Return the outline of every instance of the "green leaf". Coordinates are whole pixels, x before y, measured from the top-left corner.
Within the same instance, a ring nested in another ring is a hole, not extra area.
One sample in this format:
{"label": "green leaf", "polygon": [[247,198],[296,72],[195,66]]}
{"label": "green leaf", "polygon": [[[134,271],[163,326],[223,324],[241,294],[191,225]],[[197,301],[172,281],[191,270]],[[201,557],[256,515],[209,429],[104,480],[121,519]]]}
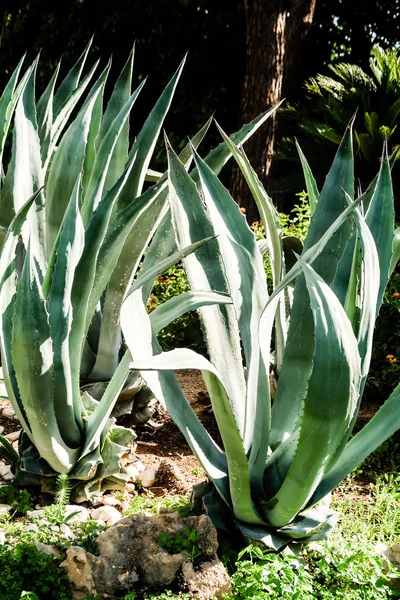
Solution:
{"label": "green leaf", "polygon": [[348,443],[343,452],[335,464],[317,488],[311,502],[313,503],[317,502],[336,486],[371,453],[400,428],[400,384],[399,384],[371,420]]}
{"label": "green leaf", "polygon": [[150,315],[150,319],[154,333],[156,334],[170,323],[187,312],[205,306],[217,304],[231,304],[232,300],[229,295],[208,291],[202,291],[198,290],[185,292],[171,298],[156,308]]}
{"label": "green leaf", "polygon": [[298,152],[302,167],[309,201],[310,205],[310,210],[312,216],[315,211],[318,200],[319,194],[318,188],[310,167],[308,162],[300,146],[295,139],[296,147]]}

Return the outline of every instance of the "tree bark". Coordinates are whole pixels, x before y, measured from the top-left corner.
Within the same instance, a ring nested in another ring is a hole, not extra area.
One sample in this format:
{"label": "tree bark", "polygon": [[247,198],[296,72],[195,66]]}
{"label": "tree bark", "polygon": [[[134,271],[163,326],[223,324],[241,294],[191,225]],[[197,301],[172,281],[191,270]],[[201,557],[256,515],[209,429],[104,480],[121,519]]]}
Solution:
{"label": "tree bark", "polygon": [[[316,0],[243,0],[246,19],[246,42],[247,62],[243,90],[241,123],[248,122],[264,111],[269,109],[281,99],[283,92],[287,93],[290,99],[297,89],[302,71],[299,67],[306,39],[312,23]],[[254,169],[267,189],[271,167],[271,157],[273,153],[277,126],[277,116],[275,112],[263,127],[246,144],[246,153]],[[234,167],[232,178],[232,194],[240,206],[244,208],[249,222],[257,220],[258,212],[255,204],[238,168]]]}

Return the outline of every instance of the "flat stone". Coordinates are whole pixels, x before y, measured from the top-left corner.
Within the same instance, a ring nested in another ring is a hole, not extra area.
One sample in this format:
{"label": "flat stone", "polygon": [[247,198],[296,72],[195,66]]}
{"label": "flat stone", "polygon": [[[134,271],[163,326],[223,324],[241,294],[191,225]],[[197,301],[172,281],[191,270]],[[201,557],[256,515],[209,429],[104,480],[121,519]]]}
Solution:
{"label": "flat stone", "polygon": [[25,532],[31,532],[29,531],[36,532],[38,531],[38,526],[34,523],[31,523],[27,525],[21,530]]}
{"label": "flat stone", "polygon": [[14,479],[14,475],[12,473],[10,469],[9,471],[3,474],[2,477],[4,480],[5,481],[12,481]]}
{"label": "flat stone", "polygon": [[19,442],[18,441],[14,441],[13,443],[12,441],[12,446],[14,450],[18,451],[19,446]]}
{"label": "flat stone", "polygon": [[10,442],[14,442],[19,439],[20,434],[21,430],[19,430],[17,431],[11,432],[5,435],[4,437]]}
{"label": "flat stone", "polygon": [[55,546],[42,543],[38,541],[35,541],[34,543],[37,549],[42,552],[50,556],[54,557],[59,558],[62,556],[62,552]]}
{"label": "flat stone", "polygon": [[15,416],[15,412],[13,408],[11,407],[7,407],[2,410],[2,416],[5,417],[9,417],[7,418],[13,417]]}
{"label": "flat stone", "polygon": [[113,506],[103,506],[96,509],[93,509],[91,513],[91,518],[96,521],[100,520],[104,521],[108,525],[112,525],[120,520],[122,517],[121,513]]}

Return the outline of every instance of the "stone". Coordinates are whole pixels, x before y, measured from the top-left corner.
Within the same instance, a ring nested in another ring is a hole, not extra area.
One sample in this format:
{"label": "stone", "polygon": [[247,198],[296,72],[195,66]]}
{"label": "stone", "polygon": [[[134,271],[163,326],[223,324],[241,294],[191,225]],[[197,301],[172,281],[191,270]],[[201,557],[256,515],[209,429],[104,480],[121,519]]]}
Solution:
{"label": "stone", "polygon": [[137,471],[141,472],[146,470],[146,468],[143,463],[139,460],[136,461],[131,464],[137,469]]}
{"label": "stone", "polygon": [[114,496],[110,495],[105,495],[107,496],[103,496],[101,500],[103,505],[112,506],[114,506],[115,507],[120,505],[121,504],[119,500],[117,500]]}
{"label": "stone", "polygon": [[232,592],[231,583],[230,579],[223,565],[219,560],[215,560],[202,564],[201,570],[194,570],[192,562],[185,562],[182,566],[182,573],[184,584],[188,592],[197,600],[209,600],[213,598],[220,600],[226,595],[230,596]]}
{"label": "stone", "polygon": [[92,510],[91,513],[91,518],[96,521],[99,520],[104,521],[108,525],[112,525],[119,521],[122,517],[121,513],[114,507],[106,505]]}
{"label": "stone", "polygon": [[28,509],[27,513],[26,513],[29,518],[33,520],[37,519],[41,519],[44,515],[44,513],[43,509],[37,509],[30,511]]}
{"label": "stone", "polygon": [[136,490],[136,486],[132,483],[128,482],[125,487],[124,490],[130,494],[134,494]]}
{"label": "stone", "polygon": [[[174,583],[183,591],[189,587],[195,592],[195,598],[208,599],[215,595],[221,598],[223,593],[229,593],[230,587],[229,578],[217,556],[217,534],[208,516],[204,515],[197,517],[182,517],[177,513],[158,515],[133,515],[121,519],[97,537],[97,557],[81,548],[72,546],[67,551],[67,557],[61,566],[65,569],[71,584],[74,596],[77,600],[89,594],[99,594],[101,598],[118,598],[131,591],[136,591],[141,598],[140,592],[144,590],[157,592]],[[157,539],[161,532],[171,536],[179,532],[182,534],[186,527],[196,530],[199,540],[197,544],[200,554],[196,558],[195,571],[189,557],[183,552],[171,554],[159,546]],[[181,578],[185,567],[186,579]],[[211,593],[206,595],[207,585]]]}
{"label": "stone", "polygon": [[11,407],[5,407],[7,408],[3,408],[2,412],[2,416],[10,418],[15,416],[15,412],[13,408]]}
{"label": "stone", "polygon": [[38,531],[38,527],[36,524],[32,523],[29,524],[23,527],[22,531],[27,532],[36,532]]}
{"label": "stone", "polygon": [[147,469],[144,471],[139,473],[138,478],[137,478],[143,488],[148,488],[152,487],[155,483],[157,472],[155,469]]}
{"label": "stone", "polygon": [[0,515],[8,514],[13,510],[11,505],[7,504],[1,504],[0,502]]}
{"label": "stone", "polygon": [[130,480],[134,482],[135,481],[138,479],[139,475],[139,470],[133,465],[127,465],[125,468],[126,471],[129,476]]}
{"label": "stone", "polygon": [[382,543],[378,543],[375,547],[375,551],[377,555],[382,559],[383,567],[385,572],[392,571],[397,575],[395,578],[391,579],[391,585],[395,590],[400,590],[400,544],[394,544],[389,547]]}
{"label": "stone", "polygon": [[4,432],[4,427],[0,425],[0,434],[3,434]]}
{"label": "stone", "polygon": [[90,518],[90,514],[87,508],[83,506],[77,505],[67,505],[65,508],[65,515],[67,516],[73,513],[77,513],[67,521],[72,523],[77,521],[82,522],[86,521]]}
{"label": "stone", "polygon": [[2,475],[3,480],[6,481],[12,481],[14,478],[14,476],[10,468],[10,470]]}
{"label": "stone", "polygon": [[72,592],[74,600],[79,600],[89,595],[94,595],[97,593],[94,583],[92,572],[93,565],[97,562],[97,557],[92,555],[82,548],[78,546],[70,546],[66,552],[66,558],[60,565],[66,572],[72,588]]}
{"label": "stone", "polygon": [[38,550],[48,555],[56,558],[60,558],[62,556],[62,552],[56,546],[45,544],[41,542],[35,540],[34,544]]}
{"label": "stone", "polygon": [[59,528],[60,531],[63,535],[63,537],[68,538],[73,538],[75,537],[71,529],[67,524],[63,523],[62,523]]}
{"label": "stone", "polygon": [[4,436],[10,443],[14,442],[19,439],[21,429],[7,434]]}
{"label": "stone", "polygon": [[19,445],[18,439],[17,441],[12,442],[12,446],[15,451],[18,451]]}
{"label": "stone", "polygon": [[0,545],[4,545],[6,540],[6,534],[4,530],[2,529],[0,529]]}

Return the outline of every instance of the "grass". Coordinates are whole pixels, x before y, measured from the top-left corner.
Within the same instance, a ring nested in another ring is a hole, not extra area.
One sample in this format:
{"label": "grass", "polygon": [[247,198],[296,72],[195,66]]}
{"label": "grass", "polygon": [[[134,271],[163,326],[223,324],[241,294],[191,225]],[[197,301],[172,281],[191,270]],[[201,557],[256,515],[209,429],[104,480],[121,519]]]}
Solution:
{"label": "grass", "polygon": [[[391,587],[395,579],[394,573],[386,573],[381,559],[376,554],[375,545],[380,542],[390,545],[400,541],[400,476],[396,467],[400,462],[399,444],[391,440],[373,454],[340,485],[334,493],[332,507],[340,513],[339,523],[329,541],[312,544],[292,554],[288,552],[277,554],[266,552],[261,548],[250,546],[242,551],[234,565],[226,563],[231,575],[233,600],[312,600],[374,600],[400,597],[400,592]],[[46,600],[51,589],[55,600],[71,600],[65,584],[59,594],[53,584],[61,572],[57,560],[43,557],[34,546],[35,540],[64,549],[71,544],[54,525],[57,511],[48,510],[51,523],[32,530],[27,530],[27,520],[22,515],[26,506],[31,508],[27,496],[9,489],[5,491],[21,509],[18,519],[3,516],[0,525],[5,534],[6,542],[0,549],[0,600],[20,600],[22,590],[30,593],[22,597],[33,600]],[[188,514],[191,502],[187,496],[158,497],[147,491],[136,496],[125,514],[155,514],[167,510],[176,510],[182,514]],[[92,553],[96,551],[96,537],[104,528],[92,521],[82,522],[68,522],[75,536],[74,543],[82,546]],[[168,600],[175,597],[171,591],[166,590],[161,594],[148,596],[146,600]],[[121,600],[141,600],[142,596],[132,592]],[[55,505],[61,511],[63,502],[59,491]],[[19,584],[14,584],[15,572],[20,572]],[[29,573],[38,573],[34,581]],[[189,595],[182,595],[181,599],[189,599]],[[163,540],[170,544],[178,541]],[[94,596],[84,600],[97,600]]]}

